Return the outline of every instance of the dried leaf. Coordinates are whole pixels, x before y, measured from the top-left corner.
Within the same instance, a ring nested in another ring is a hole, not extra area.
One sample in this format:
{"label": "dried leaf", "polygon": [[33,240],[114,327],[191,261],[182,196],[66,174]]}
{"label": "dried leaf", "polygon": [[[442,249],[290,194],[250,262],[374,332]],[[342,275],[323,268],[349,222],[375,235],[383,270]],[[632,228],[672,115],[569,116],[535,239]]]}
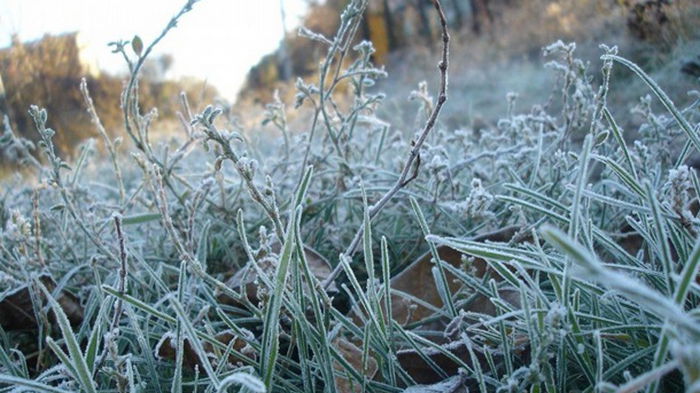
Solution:
{"label": "dried leaf", "polygon": [[[30,289],[29,285],[23,285],[10,292],[4,294],[0,300],[0,325],[5,330],[35,330],[40,327],[36,319],[36,315],[39,310],[35,310],[31,300]],[[55,297],[73,326],[77,326],[82,322],[84,313],[83,309],[78,300],[74,295],[64,289]],[[44,274],[38,278],[48,290],[52,291],[56,288],[56,283],[50,275]],[[43,299],[43,295],[38,291],[34,291],[39,298]]]}
{"label": "dried leaf", "polygon": [[[259,300],[257,291],[258,287],[256,284],[258,278],[255,269],[249,263],[237,272],[226,281],[227,286],[232,289],[238,291],[245,290],[248,300],[255,303]],[[328,261],[316,251],[308,247],[304,247],[305,256],[312,274],[321,282],[331,274],[331,267]],[[221,303],[233,306],[238,306],[239,304],[236,300],[224,294],[220,294],[217,298]],[[272,268],[265,260],[266,255],[260,254],[255,257],[259,261],[259,266],[264,272]],[[275,244],[272,248],[273,253],[278,253],[280,248],[279,244]]]}
{"label": "dried leaf", "polygon": [[[370,356],[367,361],[367,367],[363,369],[362,359],[363,355],[363,351],[351,342],[341,337],[333,341],[332,345],[336,348],[347,362],[356,370],[368,379],[373,379],[378,370],[377,361]],[[341,373],[335,377],[336,384],[339,393],[358,393],[362,391],[362,386],[359,386],[356,382],[352,382],[346,378],[342,377],[343,369],[339,363],[335,361],[334,368]]]}
{"label": "dried leaf", "polygon": [[[402,367],[412,376],[417,383],[424,384],[428,384],[437,383],[442,380],[441,375],[414,349],[405,349],[397,352],[397,358]],[[459,371],[458,364],[444,353],[433,348],[421,348],[422,354],[426,356],[448,375],[456,375]],[[463,340],[457,340],[440,346],[451,354],[459,358],[466,364],[473,368],[472,360],[466,345]],[[525,357],[529,355],[529,342],[527,336],[515,336],[513,352],[520,356]],[[482,349],[474,345],[472,348],[480,365],[483,369],[488,367],[487,361]],[[502,357],[499,353],[492,352],[492,358],[498,363]],[[468,391],[474,391],[479,389],[473,387]],[[471,379],[468,383],[474,383]]]}
{"label": "dried leaf", "polygon": [[[392,318],[401,325],[414,324],[434,315],[436,309],[443,308],[443,303],[438,291],[432,270],[435,266],[432,255],[429,251],[409,265],[405,270],[391,279],[392,297]],[[413,386],[415,392],[428,391],[434,386],[440,386],[443,376],[434,370],[426,360],[413,349],[405,349],[397,352],[398,361],[418,384],[438,384],[431,386]],[[451,341],[450,337],[445,335],[441,337],[431,336],[430,340],[437,344],[467,364],[472,364],[471,357],[464,342],[460,340]],[[480,294],[473,297],[470,302],[460,306],[460,311],[494,316],[498,313],[495,304],[487,297]],[[444,353],[431,348],[423,348],[422,353],[428,355],[429,359],[443,370],[446,375],[458,375],[458,364]],[[503,280],[483,259],[475,258],[469,262],[469,272],[476,278],[490,277],[498,281]],[[441,260],[458,269],[464,269],[464,254],[447,246],[440,246],[436,249]],[[517,228],[511,227],[479,237],[474,241],[508,241],[518,232]],[[504,288],[499,290],[499,297],[505,302],[512,305],[516,308],[520,308],[520,295],[519,290]],[[432,319],[430,323],[421,323],[421,330],[445,331],[449,322],[446,318]],[[462,288],[462,282],[446,270],[447,284],[452,297]],[[518,337],[515,350],[524,353],[529,350],[528,341]],[[487,367],[485,357],[477,348],[473,348],[476,356],[483,367]],[[356,308],[352,313],[354,322],[360,326],[364,326],[364,322],[359,316],[360,314]],[[419,299],[423,304],[410,299]],[[470,322],[465,318],[461,323]],[[496,359],[499,354],[492,354]]]}
{"label": "dried leaf", "polygon": [[[391,288],[395,291],[399,291],[421,300],[437,308],[443,308],[443,303],[441,299],[433,276],[432,269],[435,265],[432,261],[431,253],[426,253],[410,265],[402,272],[391,279]],[[416,303],[406,296],[396,294],[392,296],[392,316],[394,320],[404,325],[420,321],[434,314],[433,310],[421,304]],[[494,304],[485,296],[477,295],[464,311],[468,311],[490,315],[495,315],[496,310]],[[463,254],[446,246],[440,246],[437,250],[441,260],[457,268],[461,268],[463,264]],[[470,270],[475,278],[483,278],[487,273],[497,280],[501,279],[496,272],[491,269],[483,259],[475,258],[470,264]],[[448,287],[453,296],[461,287],[462,283],[453,275],[446,271]],[[512,290],[505,289],[500,292],[501,297],[513,304],[519,304],[519,296],[515,295],[511,296]]]}
{"label": "dried leaf", "polygon": [[[426,253],[412,263],[403,271],[391,279],[391,288],[395,291],[399,291],[412,296],[438,308],[443,307],[443,303],[439,295],[432,271],[435,264],[431,262],[432,258],[431,253]],[[392,298],[392,318],[403,325],[419,321],[432,315],[434,311],[420,304],[415,303],[406,297],[394,294]],[[451,248],[443,246],[438,248],[438,254],[442,260],[458,268],[462,263],[462,254]],[[454,276],[447,274],[447,281],[450,292],[454,293],[462,286],[456,281]],[[477,276],[483,276],[485,269],[485,261],[477,260],[474,264],[477,271]]]}
{"label": "dried leaf", "polygon": [[[168,333],[162,337],[155,349],[156,356],[162,359],[175,360],[176,358],[177,339],[174,333]],[[224,331],[214,337],[221,343],[227,346],[233,341],[232,349],[244,354],[249,357],[254,358],[254,353],[248,350],[246,341],[229,331]],[[193,370],[197,366],[202,370],[202,365],[196,352],[187,338],[184,341],[183,365]],[[207,353],[214,359],[219,359],[223,354],[217,352],[224,352],[218,349],[215,350],[211,343],[206,342],[202,345],[206,353]],[[235,364],[243,360],[234,354],[230,354],[228,360],[229,364]]]}
{"label": "dried leaf", "polygon": [[[432,271],[435,264],[431,253],[427,252],[412,263],[403,271],[391,279],[391,287],[393,291],[399,291],[421,300],[437,308],[443,307],[443,303],[440,297]],[[408,297],[395,294],[392,298],[392,316],[394,320],[404,325],[422,320],[432,315],[434,311],[429,308],[411,301]],[[475,241],[506,242],[513,238],[519,231],[519,227],[507,227],[497,231],[479,236],[473,239]],[[446,246],[441,246],[437,248],[440,259],[456,268],[461,268],[463,264],[463,254]],[[475,278],[483,278],[486,273],[498,280],[502,279],[488,265],[483,259],[475,258],[470,264],[470,270]],[[491,301],[485,297],[479,295],[470,305],[466,311],[471,311],[494,315],[495,308]],[[451,294],[455,294],[461,287],[461,283],[450,273],[446,272],[447,283]]]}

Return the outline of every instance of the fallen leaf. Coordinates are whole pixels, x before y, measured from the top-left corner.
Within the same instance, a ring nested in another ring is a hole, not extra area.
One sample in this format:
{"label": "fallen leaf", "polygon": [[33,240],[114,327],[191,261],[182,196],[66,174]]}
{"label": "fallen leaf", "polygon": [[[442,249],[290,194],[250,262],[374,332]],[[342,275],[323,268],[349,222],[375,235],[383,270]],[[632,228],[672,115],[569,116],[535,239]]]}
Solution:
{"label": "fallen leaf", "polygon": [[[176,360],[177,344],[177,339],[174,333],[170,332],[162,336],[155,348],[155,354],[159,359]],[[253,351],[250,351],[246,341],[236,335],[232,332],[228,330],[215,335],[216,340],[226,346],[232,343],[232,349],[246,355],[254,360],[255,356]],[[197,354],[188,339],[184,338],[184,343],[183,366],[193,369],[197,366],[201,369],[203,367]],[[223,356],[223,350],[214,347],[210,342],[204,342],[203,345],[204,350],[212,359],[217,360]],[[244,360],[232,353],[227,360],[229,364],[235,364]]]}
{"label": "fallen leaf", "polygon": [[[23,285],[13,290],[0,295],[0,325],[5,330],[35,330],[40,326],[36,319],[37,312],[34,308],[31,298],[29,285]],[[65,290],[63,290],[55,297],[73,326],[77,326],[82,322],[84,314],[83,309],[78,300],[73,294]],[[38,279],[52,292],[56,287],[56,283],[51,276],[47,274],[43,274]],[[38,291],[33,292],[42,300],[44,296]],[[48,317],[53,318],[52,314]],[[43,305],[36,305],[40,307]]]}
{"label": "fallen leaf", "polygon": [[[432,254],[428,252],[420,257],[403,271],[391,279],[392,299],[392,318],[400,324],[406,325],[418,322],[434,315],[434,309],[439,309],[443,307],[443,302],[439,294],[432,270],[435,265]],[[496,312],[495,305],[486,296],[477,295],[463,311],[486,314],[493,316]],[[447,246],[441,246],[436,249],[441,260],[456,268],[461,269],[463,264],[463,254]],[[476,258],[470,264],[470,270],[472,275],[477,278],[483,278],[487,273],[499,282],[502,278],[490,268],[484,259]],[[499,292],[500,297],[519,308],[519,294],[509,289],[504,289]],[[462,282],[446,270],[446,277],[449,291],[453,296],[462,286]],[[430,327],[437,328],[444,326],[444,322],[433,323]],[[429,304],[432,308],[412,300],[411,297],[419,299],[423,302]],[[358,322],[357,317],[354,322]]]}
{"label": "fallen leaf", "polygon": [[[424,384],[438,383],[444,378],[414,349],[406,349],[397,352],[397,358],[403,369],[410,374],[417,383]],[[459,365],[444,353],[432,347],[421,348],[422,355],[426,356],[443,371],[446,375],[451,376],[456,375],[459,371]],[[466,345],[463,340],[456,340],[440,346],[443,350],[460,359],[466,364],[473,368],[472,360]],[[524,335],[515,337],[512,350],[516,355],[524,357],[529,356],[529,339]],[[484,349],[474,345],[472,348],[478,361],[483,370],[489,366],[483,351]],[[490,348],[484,350],[492,351],[491,356],[497,363],[501,357],[500,353]],[[468,382],[473,383],[471,379]]]}
{"label": "fallen leaf", "polygon": [[[233,290],[240,292],[244,290],[248,300],[255,303],[259,300],[257,291],[258,289],[258,276],[256,271],[251,264],[253,262],[249,262],[226,281],[226,285]],[[314,250],[306,246],[304,249],[306,259],[312,274],[321,282],[331,274],[331,267],[328,261],[324,257]],[[274,272],[274,265],[267,260],[265,254],[260,254],[256,256],[258,267],[263,271],[270,273],[270,278]],[[219,302],[225,304],[233,306],[240,306],[239,302],[224,294],[219,294],[217,298]],[[278,243],[272,246],[272,253],[278,254],[280,250],[280,245]]]}
{"label": "fallen leaf", "polygon": [[[349,364],[369,380],[373,379],[378,369],[376,360],[371,357],[367,358],[367,367],[363,368],[362,358],[363,354],[362,350],[352,343],[344,338],[340,337],[334,340],[332,344]],[[351,381],[343,376],[343,367],[336,361],[333,368],[341,373],[335,377],[336,385],[339,393],[357,393],[363,391],[362,386],[355,381]]]}
{"label": "fallen leaf", "polygon": [[[447,318],[433,318],[436,309],[442,309],[444,305],[438,291],[432,270],[436,266],[432,254],[428,252],[418,258],[404,270],[389,281],[392,291],[392,318],[403,326],[419,324],[422,331],[444,332],[450,322]],[[439,386],[445,375],[450,376],[458,374],[458,363],[444,353],[431,348],[424,348],[421,352],[444,371],[442,375],[432,368],[425,358],[414,349],[405,349],[397,351],[397,357],[404,370],[419,384],[438,384],[427,387],[414,387],[429,392],[432,386]],[[469,323],[478,319],[469,317],[473,314],[496,316],[498,310],[489,297],[477,293],[468,303],[461,303],[458,311],[464,312],[466,316],[458,323]],[[471,365],[471,356],[462,340],[454,340],[448,335],[430,335],[431,341],[442,346],[448,353]],[[469,272],[476,278],[481,279],[487,276],[501,282],[503,278],[482,259],[473,257],[469,264]],[[447,246],[439,246],[436,251],[442,261],[458,269],[463,269],[465,255]],[[475,241],[503,242],[508,241],[519,232],[514,226],[493,233],[477,237]],[[520,291],[510,288],[503,288],[498,291],[500,299],[516,308],[520,307]],[[446,270],[447,283],[450,294],[453,298],[463,286],[463,282]],[[365,323],[356,307],[352,312],[353,321],[359,326],[364,326]],[[517,337],[518,351],[524,354],[528,349],[527,341]],[[474,346],[475,355],[481,364],[486,367],[485,356]],[[419,303],[411,298],[420,299]],[[491,356],[498,357],[494,352]],[[384,303],[380,301],[382,308]]]}
{"label": "fallen leaf", "polygon": [[[432,261],[432,254],[428,252],[409,265],[405,270],[391,279],[391,288],[394,293],[398,291],[421,300],[437,308],[443,308],[443,303],[441,299],[433,276],[432,269],[435,265]],[[412,301],[409,297],[398,294],[392,294],[392,318],[400,324],[405,325],[422,320],[434,314],[434,310],[423,305]],[[451,248],[443,246],[438,248],[438,254],[440,259],[458,268],[462,263],[462,254]],[[455,293],[462,285],[453,275],[446,273],[448,286],[451,293]],[[485,269],[485,262],[477,259],[474,264],[477,278],[483,276]]]}

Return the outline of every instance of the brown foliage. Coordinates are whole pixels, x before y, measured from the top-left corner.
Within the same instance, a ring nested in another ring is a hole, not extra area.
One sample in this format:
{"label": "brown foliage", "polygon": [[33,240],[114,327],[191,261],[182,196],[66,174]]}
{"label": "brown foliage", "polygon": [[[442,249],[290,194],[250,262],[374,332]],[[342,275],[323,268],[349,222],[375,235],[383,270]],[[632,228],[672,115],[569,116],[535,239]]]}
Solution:
{"label": "brown foliage", "polygon": [[[82,108],[82,98],[78,89],[80,78],[87,72],[80,59],[76,33],[59,36],[47,36],[36,42],[24,44],[15,39],[11,47],[0,52],[0,68],[6,92],[7,114],[10,118],[17,133],[31,140],[38,138],[33,130],[33,125],[26,109],[33,104],[46,108],[51,115],[49,123],[52,128],[63,131],[56,134],[55,143],[60,154],[67,155],[78,141],[94,135],[88,115]],[[106,78],[98,82],[97,78],[89,78],[88,85],[91,89],[98,109],[102,109],[105,101],[118,100],[120,85],[119,81]],[[104,116],[103,121],[107,127],[115,125],[110,116]]]}
{"label": "brown foliage", "polygon": [[678,39],[688,35],[688,30],[693,30],[694,21],[686,19],[693,14],[700,12],[698,5],[686,0],[673,1],[669,0],[622,0],[622,5],[627,9],[627,26],[631,34],[639,40],[657,44],[673,44]]}
{"label": "brown foliage", "polygon": [[[87,138],[98,136],[87,113],[79,87],[81,78],[85,76],[99,116],[107,131],[114,135],[122,123],[122,113],[120,107],[120,96],[123,86],[122,78],[94,72],[82,61],[77,32],[55,36],[47,35],[37,41],[22,44],[16,37],[10,47],[0,51],[0,73],[5,89],[4,105],[0,109],[6,111],[16,133],[25,138],[36,141],[38,137],[27,111],[31,104],[46,108],[49,115],[48,125],[57,131],[53,141],[61,156],[69,156],[80,142]],[[161,118],[174,118],[179,92],[184,89],[192,97],[203,98],[211,102],[217,94],[215,88],[198,83],[178,83],[150,73],[141,83],[140,105],[147,110],[157,106]],[[153,61],[160,61],[159,67],[167,67],[173,60],[167,57]],[[4,159],[0,153],[0,165]]]}
{"label": "brown foliage", "polygon": [[[225,331],[217,334],[214,338],[219,342],[220,346],[231,346],[231,353],[226,361],[230,364],[236,364],[247,360],[236,353],[255,359],[254,354],[250,351],[245,340],[230,331]],[[162,337],[155,351],[156,356],[161,359],[176,360],[177,344],[174,334],[170,334]],[[184,339],[183,365],[191,370],[198,366],[201,370],[203,367],[199,356],[188,339]],[[208,357],[209,355],[218,362],[223,360],[223,351],[213,345],[209,342],[205,342],[201,345]]]}
{"label": "brown foliage", "polygon": [[[255,268],[249,263],[245,266],[236,272],[226,281],[226,285],[235,291],[244,294],[251,303],[257,303],[261,300],[258,295],[259,278]],[[320,281],[322,281],[327,278],[331,270],[329,262],[321,255],[317,251],[305,246],[304,250],[306,259],[312,274]],[[276,257],[273,257],[271,261],[265,251],[261,251],[256,257],[256,262],[261,270],[265,271],[271,275],[275,269]],[[239,302],[222,293],[218,295],[217,299],[220,303],[235,306],[240,306]],[[272,245],[272,253],[279,254],[281,246],[278,242]]]}
{"label": "brown foliage", "polygon": [[[5,293],[0,300],[0,325],[5,331],[18,330],[35,330],[39,328],[39,323],[36,318],[42,312],[41,308],[44,304],[34,304],[32,300],[32,293],[36,294],[36,299],[40,302],[44,301],[43,296],[36,288],[32,288],[28,285],[20,287],[9,293]],[[82,322],[84,311],[77,298],[70,292],[63,290],[58,294],[56,299],[72,324],[76,326]],[[51,291],[55,289],[56,283],[50,275],[42,275],[38,280]]]}

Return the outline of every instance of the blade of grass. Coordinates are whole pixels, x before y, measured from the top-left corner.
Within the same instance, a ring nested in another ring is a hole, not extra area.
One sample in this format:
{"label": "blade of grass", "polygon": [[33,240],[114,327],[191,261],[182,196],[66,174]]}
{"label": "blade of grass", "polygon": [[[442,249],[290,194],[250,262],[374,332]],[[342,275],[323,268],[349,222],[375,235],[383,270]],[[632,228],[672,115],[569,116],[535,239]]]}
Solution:
{"label": "blade of grass", "polygon": [[681,128],[686,134],[695,146],[696,150],[700,151],[700,139],[690,124],[675,106],[673,102],[663,90],[658,85],[654,80],[650,77],[636,64],[622,57],[615,55],[604,55],[601,58],[602,60],[611,59],[625,66],[637,75],[652,91],[656,97],[660,100],[662,104],[671,114]]}
{"label": "blade of grass", "polygon": [[[434,242],[428,242],[429,247],[436,267],[437,267],[436,282],[436,287],[441,296],[443,302],[447,307],[448,314],[451,318],[455,318],[458,314],[454,305],[443,265],[444,264],[440,257]],[[424,238],[426,238],[430,235],[430,231],[424,215],[416,199],[412,197],[409,198],[413,210],[423,234]]]}
{"label": "blade of grass", "polygon": [[176,313],[178,321],[180,322],[184,332],[187,337],[190,344],[197,355],[203,367],[214,387],[218,387],[220,382],[209,360],[209,358],[197,334],[182,305],[176,298],[171,296],[169,299],[171,306]]}
{"label": "blade of grass", "polygon": [[622,130],[619,127],[607,107],[603,107],[603,114],[610,126],[614,137],[616,141],[620,147],[622,151],[628,166],[634,178],[638,179],[636,168],[629,152],[629,150],[623,136]]}
{"label": "blade of grass", "polygon": [[33,389],[39,392],[60,393],[73,393],[70,391],[66,390],[41,383],[36,381],[13,376],[2,374],[0,374],[0,383],[6,384],[17,387],[22,386],[28,388]]}
{"label": "blade of grass", "polygon": [[[282,299],[286,286],[289,265],[292,258],[295,240],[294,236],[289,235],[285,240],[279,260],[275,275],[275,279],[273,287],[273,292],[270,298],[265,311],[263,327],[262,349],[260,363],[261,372],[265,386],[268,390],[272,390],[275,370],[277,358],[279,354],[279,319],[282,303]],[[301,208],[299,207],[291,214],[291,218],[288,226],[287,233],[291,234],[295,225],[295,221],[301,218]]]}
{"label": "blade of grass", "polygon": [[75,370],[78,381],[84,390],[88,393],[96,393],[96,387],[89,368],[83,355],[78,342],[73,332],[68,318],[60,305],[40,280],[36,279],[35,283],[40,289],[48,301],[51,308],[55,315],[67,347],[71,362],[71,365]]}
{"label": "blade of grass", "polygon": [[652,212],[652,216],[654,220],[654,228],[656,231],[656,241],[651,244],[660,244],[660,253],[659,258],[661,262],[666,288],[666,293],[670,294],[674,292],[674,284],[671,276],[674,272],[673,267],[674,265],[669,242],[666,225],[666,221],[662,218],[660,206],[651,183],[645,182],[644,186],[646,193],[646,197]]}
{"label": "blade of grass", "polygon": [[242,372],[236,372],[222,380],[220,385],[218,389],[217,388],[217,393],[223,393],[227,392],[229,386],[234,385],[239,385],[248,390],[254,393],[265,393],[267,390],[265,386],[262,381],[258,378],[248,373]]}
{"label": "blade of grass", "polygon": [[545,227],[541,231],[546,240],[562,252],[571,257],[576,262],[585,269],[585,275],[591,278],[619,291],[644,307],[649,311],[663,318],[667,318],[694,335],[700,336],[700,326],[674,302],[670,299],[655,291],[644,284],[625,275],[607,269],[587,250],[569,238],[559,230],[553,227]]}

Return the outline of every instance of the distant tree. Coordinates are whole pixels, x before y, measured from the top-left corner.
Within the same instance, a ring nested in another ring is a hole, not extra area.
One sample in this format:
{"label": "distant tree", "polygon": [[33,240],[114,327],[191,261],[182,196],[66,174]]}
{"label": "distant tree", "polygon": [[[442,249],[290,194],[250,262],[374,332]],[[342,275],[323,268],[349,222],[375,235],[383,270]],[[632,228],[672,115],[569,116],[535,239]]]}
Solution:
{"label": "distant tree", "polygon": [[493,14],[489,7],[490,0],[470,0],[470,4],[472,13],[472,31],[476,34],[481,34],[489,29],[493,22]]}
{"label": "distant tree", "polygon": [[454,16],[455,26],[457,29],[461,29],[463,25],[463,15],[462,10],[460,5],[461,1],[459,0],[453,0],[452,3],[454,11]]}
{"label": "distant tree", "polygon": [[[87,138],[97,135],[85,108],[84,101],[79,89],[81,78],[85,76],[98,113],[108,132],[114,132],[122,123],[121,111],[118,105],[123,84],[120,78],[104,73],[91,76],[81,58],[76,32],[54,36],[47,35],[40,40],[24,43],[17,37],[13,38],[11,47],[0,50],[0,72],[2,80],[0,90],[0,124],[4,115],[9,116],[14,132],[36,142],[37,136],[33,123],[26,110],[34,104],[45,108],[50,115],[48,125],[57,131],[54,140],[58,153],[64,156],[70,156],[77,145]],[[143,108],[157,107],[161,118],[174,117],[177,106],[177,96],[183,88],[197,102],[200,96],[210,102],[217,95],[214,88],[200,83],[189,83],[190,87],[164,78],[173,63],[173,56],[163,55],[148,61],[144,69],[139,98]]]}
{"label": "distant tree", "polygon": [[0,123],[2,123],[4,116],[9,115],[8,112],[7,102],[6,100],[6,96],[1,73],[0,75]]}
{"label": "distant tree", "polygon": [[383,15],[385,20],[388,38],[389,48],[390,51],[395,49],[398,45],[395,29],[393,21],[393,15],[389,4],[389,0],[382,0]]}
{"label": "distant tree", "polygon": [[428,15],[429,10],[432,8],[432,0],[414,0],[414,5],[418,12],[420,20],[421,26],[421,35],[426,39],[429,44],[432,44],[432,36],[433,36],[430,19]]}
{"label": "distant tree", "polygon": [[174,63],[174,57],[170,54],[163,54],[159,56],[147,59],[145,62],[141,72],[144,79],[153,82],[160,82],[166,79],[166,75]]}
{"label": "distant tree", "polygon": [[627,26],[631,33],[637,38],[644,41],[658,41],[662,39],[664,34],[664,27],[669,24],[669,18],[668,13],[672,0],[627,0],[622,3],[628,10]]}
{"label": "distant tree", "polygon": [[279,0],[279,4],[281,21],[283,31],[279,49],[280,77],[281,80],[287,80],[291,78],[293,69],[291,59],[288,52],[286,35],[287,37],[286,11],[284,5],[284,0]]}

